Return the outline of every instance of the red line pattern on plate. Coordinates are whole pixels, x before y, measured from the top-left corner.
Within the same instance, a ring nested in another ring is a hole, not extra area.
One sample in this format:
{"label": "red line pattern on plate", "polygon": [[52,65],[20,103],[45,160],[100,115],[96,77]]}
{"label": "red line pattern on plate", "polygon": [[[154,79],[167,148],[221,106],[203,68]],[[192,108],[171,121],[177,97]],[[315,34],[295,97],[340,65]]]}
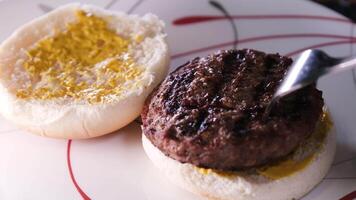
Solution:
{"label": "red line pattern on plate", "polygon": [[351,41],[356,40],[356,38],[355,38],[351,36],[335,35],[331,34],[323,34],[315,33],[313,34],[286,34],[274,35],[270,35],[255,37],[248,38],[239,40],[240,41],[232,41],[219,44],[217,44],[205,47],[187,51],[185,52],[175,54],[170,58],[175,59],[181,57],[187,56],[192,54],[206,51],[232,45],[236,43],[243,44],[241,43],[246,43],[260,41],[274,40],[278,39],[295,38],[327,38],[340,39],[344,39],[348,41],[348,42]]}
{"label": "red line pattern on plate", "polygon": [[352,192],[341,198],[339,199],[342,200],[355,200],[356,198],[356,190]]}
{"label": "red line pattern on plate", "polygon": [[[304,19],[315,20],[334,21],[339,22],[352,24],[353,23],[349,19],[343,18],[325,16],[307,15],[289,15],[285,14],[287,15],[234,15],[230,17],[234,19],[235,20],[257,20],[274,19],[278,19],[282,20],[287,19],[301,19],[306,20]],[[204,15],[200,16],[196,15],[197,16],[193,15],[192,16],[188,16],[176,19],[173,22],[174,25],[185,25],[197,23],[198,23],[221,20],[228,20],[229,18],[225,16]]]}
{"label": "red line pattern on plate", "polygon": [[354,161],[352,160],[356,159],[356,157],[352,157],[350,158],[336,162],[333,163],[332,166],[336,166],[344,163],[347,162]]}
{"label": "red line pattern on plate", "polygon": [[68,168],[70,175],[72,181],[76,189],[79,193],[83,199],[84,200],[91,200],[91,199],[80,187],[77,182],[73,173],[71,162],[70,151],[71,153],[71,146],[72,140],[68,140],[67,147],[67,162]]}
{"label": "red line pattern on plate", "polygon": [[[173,59],[186,56],[196,53],[202,52],[213,49],[221,48],[226,46],[244,43],[270,40],[290,38],[322,38],[343,39],[337,41],[322,43],[313,45],[296,50],[286,54],[288,56],[294,55],[304,50],[311,48],[318,48],[322,47],[356,43],[356,38],[349,36],[326,34],[320,34],[316,33],[314,34],[296,34],[274,35],[270,35],[255,37],[248,38],[219,44],[213,45],[176,54],[171,56],[172,60]],[[333,21],[342,23],[353,24],[351,21],[345,18],[341,18],[325,16],[307,15],[244,15],[222,16],[207,15],[201,16],[188,16],[179,18],[173,21],[173,25],[177,25],[177,26],[208,22],[210,21],[227,20],[231,19],[238,20],[255,20],[276,19],[280,20],[291,19],[314,20]],[[68,140],[67,151],[67,160],[68,168],[70,175],[72,181],[76,189],[84,200],[91,200],[89,196],[82,190],[77,182],[73,173],[70,154],[71,150],[71,146],[72,140]],[[341,198],[340,200],[352,200],[356,198],[356,191],[354,191],[349,194]]]}
{"label": "red line pattern on plate", "polygon": [[328,46],[334,46],[344,44],[351,44],[356,43],[356,40],[354,39],[352,40],[346,40],[346,41],[344,40],[331,42],[323,43],[318,44],[305,47],[294,51],[286,54],[284,55],[288,56],[292,56],[302,52],[303,51],[309,49],[315,49]]}

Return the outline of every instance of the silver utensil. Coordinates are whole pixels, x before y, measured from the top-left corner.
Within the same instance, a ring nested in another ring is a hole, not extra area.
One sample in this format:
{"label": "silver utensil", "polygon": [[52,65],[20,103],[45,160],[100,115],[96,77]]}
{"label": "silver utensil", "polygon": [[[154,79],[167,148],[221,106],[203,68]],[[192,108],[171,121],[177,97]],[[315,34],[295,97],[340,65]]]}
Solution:
{"label": "silver utensil", "polygon": [[279,99],[288,94],[302,88],[315,82],[322,76],[336,73],[337,72],[356,67],[356,58],[337,58],[331,57],[323,51],[319,50],[314,50],[310,49],[302,52],[301,54],[288,71],[280,86],[277,89],[269,104],[266,108],[264,115],[264,118],[268,117],[269,114],[274,105]]}

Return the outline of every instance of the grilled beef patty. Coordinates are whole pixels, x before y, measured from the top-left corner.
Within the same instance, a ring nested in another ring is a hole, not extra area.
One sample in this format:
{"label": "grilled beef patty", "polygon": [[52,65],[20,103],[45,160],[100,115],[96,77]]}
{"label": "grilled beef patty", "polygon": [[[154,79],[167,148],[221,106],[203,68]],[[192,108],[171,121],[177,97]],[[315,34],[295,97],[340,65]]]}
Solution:
{"label": "grilled beef patty", "polygon": [[141,116],[143,121],[143,132],[150,141],[166,155],[183,163],[190,163],[199,167],[209,168],[221,170],[235,170],[258,166],[280,159],[290,153],[313,132],[321,114],[323,105],[322,93],[312,85],[304,88],[280,100],[273,109],[267,121],[262,119],[264,110],[292,62],[290,58],[284,57],[277,54],[267,54],[253,50],[246,49],[244,50],[227,50],[202,58],[196,58],[180,67],[169,75],[151,95],[147,100]]}

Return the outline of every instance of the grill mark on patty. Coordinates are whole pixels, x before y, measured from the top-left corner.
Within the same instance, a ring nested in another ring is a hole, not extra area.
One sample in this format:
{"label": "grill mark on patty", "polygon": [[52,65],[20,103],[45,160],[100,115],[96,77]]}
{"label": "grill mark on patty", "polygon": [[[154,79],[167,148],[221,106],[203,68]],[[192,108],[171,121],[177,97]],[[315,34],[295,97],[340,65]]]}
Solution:
{"label": "grill mark on patty", "polygon": [[290,95],[276,104],[267,121],[262,120],[263,111],[291,63],[291,59],[275,54],[267,54],[253,50],[228,50],[219,52],[204,58],[196,58],[180,67],[176,71],[172,72],[150,96],[147,100],[142,114],[143,126],[143,132],[152,143],[168,156],[182,162],[188,162],[198,166],[227,170],[231,170],[260,165],[277,159],[289,153],[312,132],[320,115],[323,102],[320,91],[316,90],[314,84]]}

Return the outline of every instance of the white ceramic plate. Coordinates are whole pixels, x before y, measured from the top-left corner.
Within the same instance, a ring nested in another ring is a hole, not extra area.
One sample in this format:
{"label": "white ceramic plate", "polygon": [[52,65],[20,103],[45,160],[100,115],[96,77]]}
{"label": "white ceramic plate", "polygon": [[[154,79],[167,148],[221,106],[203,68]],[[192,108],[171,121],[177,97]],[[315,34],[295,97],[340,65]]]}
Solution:
{"label": "white ceramic plate", "polygon": [[[169,183],[153,166],[144,153],[140,143],[141,135],[139,124],[134,123],[121,130],[109,135],[95,139],[70,141],[50,139],[32,135],[18,129],[0,117],[0,200],[76,199],[101,199],[105,200],[118,199],[192,200],[200,198]],[[269,52],[279,52],[286,55],[294,55],[301,50],[311,47],[320,47],[335,56],[346,56],[355,55],[355,26],[347,19],[325,8],[307,1],[265,0],[219,0],[220,4],[233,16],[238,35],[237,48],[254,48]],[[120,0],[116,1],[102,0],[84,1],[111,9],[141,14],[152,12],[161,17],[166,23],[169,41],[172,53],[172,69],[199,55],[205,55],[216,50],[232,48],[235,40],[231,21],[227,20],[222,11],[213,6],[208,0]],[[318,85],[324,92],[325,99],[332,113],[338,133],[338,149],[334,164],[326,178],[309,194],[303,199],[310,200],[340,199],[348,194],[347,200],[356,198],[356,117],[356,86],[352,71],[348,71],[332,77],[323,78]],[[39,15],[60,5],[70,2],[66,0],[51,1],[37,0],[32,1],[18,0],[0,1],[0,40],[5,39],[15,28]]]}

